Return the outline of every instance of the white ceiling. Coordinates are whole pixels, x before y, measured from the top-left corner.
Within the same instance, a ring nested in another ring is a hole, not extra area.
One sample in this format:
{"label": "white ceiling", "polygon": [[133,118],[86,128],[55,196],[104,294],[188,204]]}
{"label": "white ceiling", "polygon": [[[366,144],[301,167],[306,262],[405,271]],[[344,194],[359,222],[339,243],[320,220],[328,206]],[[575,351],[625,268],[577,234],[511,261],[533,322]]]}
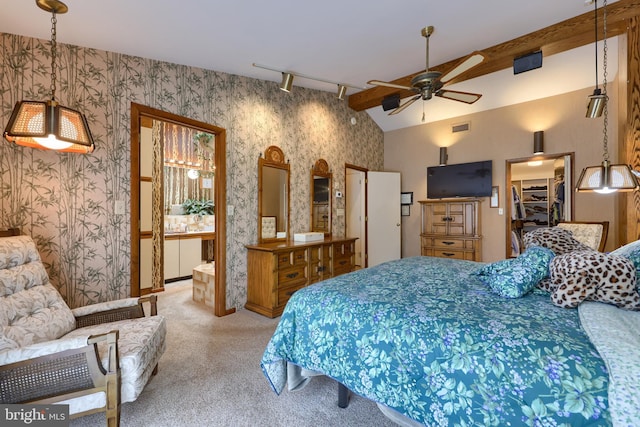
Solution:
{"label": "white ceiling", "polygon": [[[326,0],[310,3],[297,0],[235,0],[231,1],[199,0],[112,0],[99,2],[94,0],[65,0],[70,12],[58,16],[57,41],[66,43],[220,71],[280,83],[280,73],[253,67],[253,63],[364,88],[368,80],[375,79],[388,81],[414,73],[425,68],[425,40],[419,33],[424,26],[433,25],[436,29],[430,39],[430,65],[437,65],[466,55],[472,51],[486,48],[593,10],[593,5],[581,0],[542,0],[526,2],[509,0],[462,0],[454,1],[399,0],[395,2],[363,0]],[[433,99],[424,104],[427,121],[438,120],[593,86],[596,82],[592,45],[543,59],[543,68],[514,76],[511,69],[448,87],[452,89],[481,93],[483,97],[472,106],[449,100]],[[3,0],[3,12],[0,16],[0,31],[45,39],[50,39],[50,15],[38,8],[32,0]],[[399,115],[389,116],[378,107],[367,111],[384,131],[422,124],[423,102],[417,102]],[[296,77],[293,85],[334,92],[334,85]],[[610,60],[609,75],[614,73],[615,60]]]}

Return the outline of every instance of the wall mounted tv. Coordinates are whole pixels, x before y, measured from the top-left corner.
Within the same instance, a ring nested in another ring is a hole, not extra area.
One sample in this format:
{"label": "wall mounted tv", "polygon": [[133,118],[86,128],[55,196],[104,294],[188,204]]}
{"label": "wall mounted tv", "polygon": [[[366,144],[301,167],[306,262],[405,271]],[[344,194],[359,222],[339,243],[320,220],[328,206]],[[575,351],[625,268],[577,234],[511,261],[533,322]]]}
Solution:
{"label": "wall mounted tv", "polygon": [[492,160],[486,161],[438,166],[427,167],[427,199],[433,199],[463,197],[487,197],[491,196],[492,190]]}

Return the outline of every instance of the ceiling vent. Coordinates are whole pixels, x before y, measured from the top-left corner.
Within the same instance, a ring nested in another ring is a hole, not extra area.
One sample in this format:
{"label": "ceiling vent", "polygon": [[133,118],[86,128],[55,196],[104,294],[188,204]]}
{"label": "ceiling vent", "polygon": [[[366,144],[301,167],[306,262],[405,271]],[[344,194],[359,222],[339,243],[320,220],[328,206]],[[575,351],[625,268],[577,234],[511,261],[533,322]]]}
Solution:
{"label": "ceiling vent", "polygon": [[470,127],[470,123],[468,122],[464,123],[456,124],[452,125],[452,133],[463,132],[469,131]]}

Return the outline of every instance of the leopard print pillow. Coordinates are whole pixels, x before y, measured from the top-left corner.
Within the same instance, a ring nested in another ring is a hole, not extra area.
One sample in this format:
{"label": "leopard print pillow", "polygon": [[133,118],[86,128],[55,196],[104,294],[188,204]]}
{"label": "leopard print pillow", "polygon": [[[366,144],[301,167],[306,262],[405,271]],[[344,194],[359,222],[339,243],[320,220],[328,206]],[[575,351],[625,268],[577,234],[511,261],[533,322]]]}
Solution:
{"label": "leopard print pillow", "polygon": [[576,240],[570,231],[559,227],[551,227],[549,228],[539,228],[524,234],[523,241],[525,248],[536,246],[541,246],[552,250],[556,256],[575,251],[595,251],[592,248]]}
{"label": "leopard print pillow", "polygon": [[640,310],[640,295],[636,288],[636,272],[634,264],[624,257],[599,252],[591,250],[573,252],[557,256],[550,263],[550,278],[542,286],[551,293],[552,302],[556,305],[567,308],[575,308],[584,300],[598,301],[615,305],[621,308],[633,310]]}

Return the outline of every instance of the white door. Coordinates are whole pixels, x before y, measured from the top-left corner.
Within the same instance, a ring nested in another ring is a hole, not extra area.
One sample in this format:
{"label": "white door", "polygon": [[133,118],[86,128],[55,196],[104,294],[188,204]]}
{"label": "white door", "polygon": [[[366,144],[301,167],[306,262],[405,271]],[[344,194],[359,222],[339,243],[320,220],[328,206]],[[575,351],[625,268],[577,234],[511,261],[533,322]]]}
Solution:
{"label": "white door", "polygon": [[368,239],[367,243],[368,267],[392,260],[399,259],[401,255],[401,214],[400,209],[401,185],[399,172],[371,172],[367,173],[367,235]]}

